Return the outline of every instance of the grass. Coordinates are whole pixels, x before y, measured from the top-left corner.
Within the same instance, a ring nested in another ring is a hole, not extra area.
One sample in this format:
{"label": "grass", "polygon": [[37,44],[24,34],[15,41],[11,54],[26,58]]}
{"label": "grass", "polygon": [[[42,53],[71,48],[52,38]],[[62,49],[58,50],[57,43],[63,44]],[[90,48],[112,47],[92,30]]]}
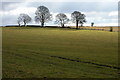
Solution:
{"label": "grass", "polygon": [[[101,66],[90,64],[72,61],[64,59],[56,58],[60,57],[72,59],[76,60],[93,62],[98,64],[102,64],[112,66],[118,66],[118,58],[117,60],[118,54],[118,32],[99,31],[91,30],[77,30],[71,29],[51,28],[39,28],[25,27],[27,28],[21,27],[12,27],[8,28],[3,28],[3,39],[2,37],[3,43],[3,78],[41,78],[45,77],[50,78],[117,78],[118,76],[118,70],[112,68]],[[52,56],[58,56],[56,57],[50,57]]]}

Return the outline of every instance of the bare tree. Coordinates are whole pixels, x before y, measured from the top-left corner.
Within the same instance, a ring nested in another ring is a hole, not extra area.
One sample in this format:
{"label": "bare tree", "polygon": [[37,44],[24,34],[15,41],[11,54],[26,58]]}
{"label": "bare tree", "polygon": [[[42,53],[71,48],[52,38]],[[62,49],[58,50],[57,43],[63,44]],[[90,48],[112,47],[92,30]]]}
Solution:
{"label": "bare tree", "polygon": [[20,27],[20,23],[22,23],[23,21],[25,27],[27,23],[31,22],[31,17],[28,15],[23,13],[19,15],[21,16],[18,17],[18,21],[17,21]]}
{"label": "bare tree", "polygon": [[65,14],[64,13],[60,13],[56,15],[56,19],[55,23],[61,24],[61,27],[64,27],[64,23],[65,25],[69,20]]}
{"label": "bare tree", "polygon": [[78,24],[82,24],[80,25],[83,26],[83,23],[86,22],[85,17],[85,15],[84,14],[80,14],[82,13],[78,11],[74,11],[71,15],[72,20],[75,24],[76,22],[76,29],[78,29]]}
{"label": "bare tree", "polygon": [[17,20],[18,25],[21,26],[22,19],[20,15]]}
{"label": "bare tree", "polygon": [[39,6],[36,11],[35,14],[36,14],[35,18],[35,22],[39,22],[38,23],[40,22],[42,27],[44,26],[44,23],[50,21],[52,16],[50,13],[48,8],[44,6]]}

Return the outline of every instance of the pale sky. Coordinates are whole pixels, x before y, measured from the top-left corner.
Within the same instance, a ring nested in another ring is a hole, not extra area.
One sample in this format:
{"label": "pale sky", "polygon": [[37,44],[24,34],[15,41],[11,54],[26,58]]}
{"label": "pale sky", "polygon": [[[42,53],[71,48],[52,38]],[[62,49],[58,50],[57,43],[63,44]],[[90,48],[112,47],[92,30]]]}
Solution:
{"label": "pale sky", "polygon": [[[94,22],[96,26],[117,26],[118,24],[118,0],[89,0],[91,1],[83,0],[72,0],[68,2],[68,0],[59,0],[57,1],[53,0],[48,2],[44,0],[36,0],[38,1],[30,0],[8,0],[4,0],[4,3],[3,0],[0,4],[2,4],[2,6],[0,8],[0,18],[2,19],[2,23],[1,21],[0,25],[8,25],[17,24],[17,19],[20,13],[25,13],[29,15],[32,19],[32,22],[28,24],[38,24],[34,22],[35,12],[38,6],[42,6],[43,5],[47,7],[50,11],[53,16],[53,21],[50,22],[45,25],[54,25],[55,17],[58,13],[65,13],[70,20],[71,18],[71,13],[75,11],[80,11],[80,12],[85,14],[86,16],[87,23],[83,24],[89,26],[90,26],[91,22]],[[66,25],[75,25],[74,23],[68,22],[70,23]]]}

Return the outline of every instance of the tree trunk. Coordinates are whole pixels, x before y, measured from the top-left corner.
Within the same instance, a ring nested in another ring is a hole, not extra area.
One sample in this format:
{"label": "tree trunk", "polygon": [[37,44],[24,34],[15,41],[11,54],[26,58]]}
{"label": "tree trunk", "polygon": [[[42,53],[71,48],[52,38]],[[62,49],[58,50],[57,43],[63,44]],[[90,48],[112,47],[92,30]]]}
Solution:
{"label": "tree trunk", "polygon": [[60,21],[61,27],[63,28],[64,27],[61,19]]}
{"label": "tree trunk", "polygon": [[44,26],[44,22],[42,20],[41,25],[43,28]]}
{"label": "tree trunk", "polygon": [[24,25],[26,28],[26,23],[24,19]]}
{"label": "tree trunk", "polygon": [[63,21],[62,26],[64,29],[64,20],[63,19],[62,23]]}
{"label": "tree trunk", "polygon": [[64,28],[64,24],[61,23],[61,27]]}
{"label": "tree trunk", "polygon": [[110,28],[110,32],[113,32],[113,28],[111,26]]}
{"label": "tree trunk", "polygon": [[64,29],[64,24],[62,26]]}
{"label": "tree trunk", "polygon": [[19,26],[20,28],[20,23]]}
{"label": "tree trunk", "polygon": [[26,23],[24,21],[24,25],[26,28]]}
{"label": "tree trunk", "polygon": [[44,27],[44,16],[42,14],[42,19],[41,26]]}
{"label": "tree trunk", "polygon": [[76,20],[76,29],[78,29],[78,20]]}

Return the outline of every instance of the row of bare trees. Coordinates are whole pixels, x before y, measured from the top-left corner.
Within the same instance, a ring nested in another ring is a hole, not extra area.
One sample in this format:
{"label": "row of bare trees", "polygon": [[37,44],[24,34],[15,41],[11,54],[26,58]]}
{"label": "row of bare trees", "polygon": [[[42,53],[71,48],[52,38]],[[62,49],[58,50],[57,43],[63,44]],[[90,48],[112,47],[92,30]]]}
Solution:
{"label": "row of bare trees", "polygon": [[[71,15],[71,20],[69,19],[68,18],[64,13],[59,13],[56,15],[56,19],[55,23],[58,24],[62,25],[61,26],[61,27],[65,27],[63,26],[70,21],[73,21],[71,22],[76,23],[76,27],[78,30],[78,24],[81,24],[82,27],[83,25],[86,21],[85,17],[87,17],[85,15],[78,11],[74,11]],[[41,26],[44,27],[44,24],[47,22],[52,20],[52,14],[50,14],[50,12],[48,8],[44,6],[39,6],[36,11],[35,14],[36,15],[35,18],[35,22],[40,23],[41,23]],[[29,15],[23,13],[21,14],[20,14],[17,21],[19,25],[20,26],[23,22],[25,27],[27,23],[31,22],[32,19],[31,18]]]}

